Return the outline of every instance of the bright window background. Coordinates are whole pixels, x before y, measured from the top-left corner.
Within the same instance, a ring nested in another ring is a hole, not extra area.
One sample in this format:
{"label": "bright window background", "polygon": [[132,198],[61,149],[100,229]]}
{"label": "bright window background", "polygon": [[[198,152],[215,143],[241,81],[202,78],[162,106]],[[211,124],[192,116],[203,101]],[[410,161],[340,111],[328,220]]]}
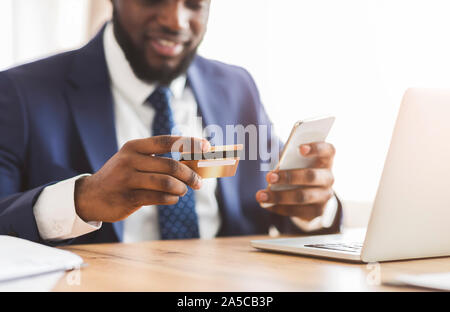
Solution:
{"label": "bright window background", "polygon": [[0,52],[0,68],[4,68],[13,65],[29,61],[61,51],[78,47],[81,43],[85,41],[87,32],[88,4],[89,0],[0,0],[0,38],[2,45]]}
{"label": "bright window background", "polygon": [[[373,201],[398,108],[404,91],[409,87],[450,87],[450,2],[446,0],[218,0],[213,0],[208,33],[200,50],[202,55],[248,68],[257,82],[262,98],[280,136],[286,139],[294,122],[300,119],[326,114],[333,114],[338,118],[328,140],[336,145],[338,151],[335,163],[336,189],[342,198],[351,201]],[[0,69],[58,51],[78,46],[85,42],[88,0],[0,0],[0,38],[4,44],[0,52]]]}

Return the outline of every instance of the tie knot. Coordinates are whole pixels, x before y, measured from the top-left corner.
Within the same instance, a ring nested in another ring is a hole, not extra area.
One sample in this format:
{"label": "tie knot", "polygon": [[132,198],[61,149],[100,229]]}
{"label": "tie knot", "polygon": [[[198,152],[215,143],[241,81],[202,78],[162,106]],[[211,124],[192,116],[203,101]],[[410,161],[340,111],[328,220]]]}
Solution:
{"label": "tie knot", "polygon": [[160,86],[158,86],[150,96],[148,100],[153,107],[157,110],[162,110],[166,109],[169,105],[172,94],[170,89],[168,87]]}

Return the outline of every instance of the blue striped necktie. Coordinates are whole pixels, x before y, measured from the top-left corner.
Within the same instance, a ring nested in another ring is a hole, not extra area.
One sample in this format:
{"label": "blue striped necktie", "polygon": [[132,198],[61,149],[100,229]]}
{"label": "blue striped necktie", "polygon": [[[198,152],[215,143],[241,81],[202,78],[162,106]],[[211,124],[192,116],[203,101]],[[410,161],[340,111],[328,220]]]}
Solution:
{"label": "blue striped necktie", "polygon": [[[178,204],[172,205],[158,206],[158,217],[161,239],[165,240],[170,239],[180,239],[199,238],[198,218],[195,209],[195,197],[192,189],[189,186],[186,195],[180,198]],[[152,126],[152,136],[167,135],[172,135],[175,125],[172,111],[170,107],[171,93],[170,88],[160,86],[149,96],[148,101],[154,108],[156,112],[154,118]],[[171,154],[169,153],[162,156],[171,158]]]}

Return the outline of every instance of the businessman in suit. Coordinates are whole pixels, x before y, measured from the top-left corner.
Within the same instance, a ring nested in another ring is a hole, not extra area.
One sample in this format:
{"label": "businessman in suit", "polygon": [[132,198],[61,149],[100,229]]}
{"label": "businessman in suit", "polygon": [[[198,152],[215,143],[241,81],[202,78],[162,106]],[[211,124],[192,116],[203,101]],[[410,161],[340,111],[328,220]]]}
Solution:
{"label": "businessman in suit", "polygon": [[[113,0],[114,18],[85,47],[11,69],[0,73],[0,235],[11,235],[46,244],[81,243],[95,243],[160,239],[209,238],[219,236],[267,234],[271,227],[283,233],[333,233],[340,230],[341,207],[332,190],[333,179],[332,168],[334,149],[331,144],[321,142],[300,146],[300,153],[315,160],[311,168],[267,173],[261,170],[262,159],[246,159],[241,162],[235,177],[223,179],[202,179],[188,167],[167,156],[175,142],[191,143],[199,150],[208,150],[210,143],[202,139],[202,128],[213,125],[223,130],[229,125],[263,125],[272,128],[260,100],[257,89],[250,75],[243,69],[202,58],[195,53],[205,34],[211,0]],[[274,192],[266,188],[269,182],[295,185],[295,190]],[[272,208],[262,208],[259,203],[273,203]],[[258,131],[257,136],[260,145],[265,138]],[[216,141],[210,141],[217,144],[246,142]],[[180,133],[170,131],[175,128],[184,130]]]}

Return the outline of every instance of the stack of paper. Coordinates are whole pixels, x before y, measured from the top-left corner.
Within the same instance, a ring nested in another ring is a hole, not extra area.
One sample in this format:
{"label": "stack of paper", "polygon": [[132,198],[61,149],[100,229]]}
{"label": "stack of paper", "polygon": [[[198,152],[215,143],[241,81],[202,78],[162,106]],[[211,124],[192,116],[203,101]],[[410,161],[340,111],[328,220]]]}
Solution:
{"label": "stack of paper", "polygon": [[399,284],[432,289],[450,291],[450,272],[446,272],[444,273],[418,274],[399,275],[395,277],[395,282]]}
{"label": "stack of paper", "polygon": [[35,243],[29,241],[8,236],[0,236],[0,286],[3,290],[8,289],[9,283],[15,282],[28,278],[34,278],[38,276],[47,275],[57,272],[61,272],[78,268],[83,264],[82,258],[70,252]]}

